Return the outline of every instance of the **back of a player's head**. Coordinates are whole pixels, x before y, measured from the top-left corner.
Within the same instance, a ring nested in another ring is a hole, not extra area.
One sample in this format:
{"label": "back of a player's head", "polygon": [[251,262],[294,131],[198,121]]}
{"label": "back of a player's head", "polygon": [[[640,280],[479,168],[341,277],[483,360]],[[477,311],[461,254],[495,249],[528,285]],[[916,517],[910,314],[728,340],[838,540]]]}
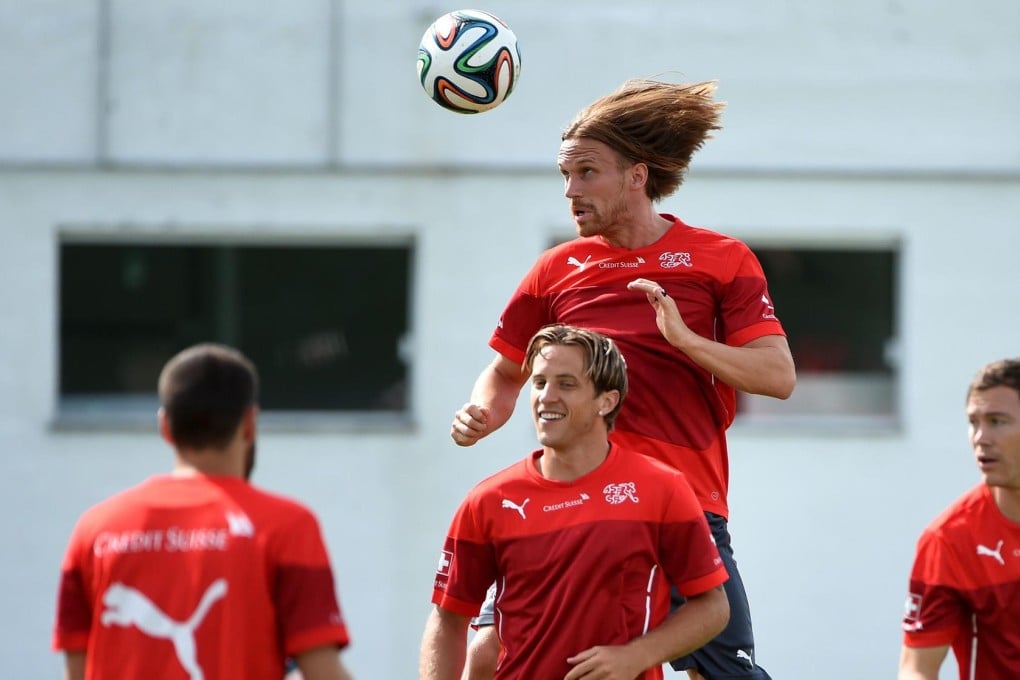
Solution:
{"label": "back of a player's head", "polygon": [[237,350],[222,345],[203,343],[186,349],[170,359],[161,372],[158,385],[159,398],[166,417],[170,436],[177,448],[223,448],[234,436],[246,411],[258,402],[258,375],[253,363]]}
{"label": "back of a player's head", "polygon": [[562,140],[584,137],[604,143],[631,163],[645,163],[649,169],[645,192],[652,201],[657,201],[675,192],[682,182],[693,155],[711,135],[712,131],[721,129],[720,118],[724,104],[713,100],[716,85],[712,81],[687,84],[676,84],[647,79],[627,80],[618,90],[597,100],[579,112],[562,133]]}
{"label": "back of a player's head", "polygon": [[545,347],[552,345],[580,347],[584,357],[585,376],[591,379],[597,394],[615,390],[619,392],[619,399],[615,407],[604,416],[607,426],[611,430],[621,407],[628,388],[627,370],[626,363],[622,354],[614,341],[601,333],[582,328],[560,324],[544,326],[532,338],[527,349],[524,366],[530,371],[539,352]]}
{"label": "back of a player's head", "polygon": [[980,369],[972,381],[967,391],[967,399],[969,400],[973,393],[997,387],[1005,387],[1015,390],[1020,398],[1020,358],[1012,358],[991,362]]}

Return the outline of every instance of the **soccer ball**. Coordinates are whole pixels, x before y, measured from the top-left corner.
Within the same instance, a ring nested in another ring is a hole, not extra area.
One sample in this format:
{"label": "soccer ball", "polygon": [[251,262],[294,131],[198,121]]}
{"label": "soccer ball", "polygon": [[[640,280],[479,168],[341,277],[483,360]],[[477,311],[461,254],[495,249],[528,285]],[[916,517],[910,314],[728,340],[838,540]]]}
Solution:
{"label": "soccer ball", "polygon": [[512,92],[520,75],[521,59],[516,36],[506,23],[493,15],[479,10],[465,9],[451,12],[436,19],[423,36],[418,50],[417,67],[421,85],[429,96],[442,107],[458,113],[471,114],[486,111],[500,105]]}

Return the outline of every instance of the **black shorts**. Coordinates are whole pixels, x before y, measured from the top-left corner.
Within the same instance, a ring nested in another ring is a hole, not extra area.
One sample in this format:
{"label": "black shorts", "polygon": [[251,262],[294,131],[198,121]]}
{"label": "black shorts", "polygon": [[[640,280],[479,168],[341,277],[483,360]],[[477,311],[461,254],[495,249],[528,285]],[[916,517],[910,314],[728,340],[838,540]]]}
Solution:
{"label": "black shorts", "polygon": [[[755,651],[749,606],[743,584],[734,559],[726,518],[712,513],[706,513],[711,532],[729,577],[724,586],[729,601],[730,617],[727,626],[719,635],[697,651],[669,662],[676,671],[695,669],[708,680],[771,680],[769,674],[755,663]],[[494,583],[490,588],[478,616],[471,621],[474,627],[494,625],[495,587]],[[674,591],[672,595],[674,610],[683,605],[684,598]]]}
{"label": "black shorts", "polygon": [[[711,532],[729,577],[724,586],[729,601],[730,617],[726,628],[716,637],[704,646],[690,654],[671,661],[670,665],[677,671],[695,669],[708,680],[771,680],[769,674],[755,663],[754,643],[749,605],[742,581],[734,559],[726,519],[712,513],[706,513]],[[672,595],[674,609],[681,607],[684,600],[675,590]]]}

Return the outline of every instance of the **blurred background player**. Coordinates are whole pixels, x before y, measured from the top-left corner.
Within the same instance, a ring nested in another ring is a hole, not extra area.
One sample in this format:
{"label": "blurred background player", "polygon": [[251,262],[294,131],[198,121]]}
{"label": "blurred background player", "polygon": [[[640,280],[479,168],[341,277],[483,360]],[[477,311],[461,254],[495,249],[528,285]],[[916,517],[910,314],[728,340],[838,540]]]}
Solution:
{"label": "blurred background player", "polygon": [[[495,677],[500,680],[607,678],[661,678],[664,661],[698,648],[724,628],[729,612],[722,584],[727,576],[701,508],[681,472],[609,441],[608,436],[627,392],[627,369],[620,351],[610,339],[592,331],[557,325],[541,329],[527,347],[524,363],[530,374],[532,415],[541,449],[475,486],[457,511],[441,554],[432,601],[436,604],[423,635],[420,669],[421,680],[457,680],[462,674],[469,623],[495,581],[496,624],[504,650]],[[686,605],[670,614],[670,585],[688,598]]]}
{"label": "blurred background player", "polygon": [[[611,437],[617,444],[652,456],[683,472],[704,509],[730,578],[725,584],[731,610],[729,626],[719,637],[693,655],[673,662],[676,670],[687,670],[692,678],[764,680],[770,676],[757,665],[749,607],[730,543],[727,500],[729,476],[726,430],[735,416],[736,390],[786,399],[797,381],[793,360],[758,260],[741,241],[686,224],[672,214],[659,214],[654,204],[678,190],[693,154],[718,127],[722,104],[714,101],[714,83],[676,84],[636,79],[582,110],[564,131],[557,161],[579,238],[544,252],[512,295],[489,342],[498,354],[478,377],[468,402],[455,414],[450,435],[457,444],[468,447],[506,423],[528,374],[520,369],[528,339],[544,324],[559,322],[594,329],[614,338],[627,358],[631,392]],[[475,680],[491,679],[499,645],[491,628],[481,627],[472,642],[467,678]],[[486,606],[476,623],[491,624],[491,606]]]}
{"label": "blurred background player", "polygon": [[992,362],[981,369],[968,388],[966,406],[970,440],[983,481],[954,502],[925,529],[918,542],[903,622],[904,636],[898,680],[935,680],[951,646],[957,660],[960,680],[1020,678],[1020,358]]}
{"label": "blurred background player", "polygon": [[278,680],[284,676],[284,658],[292,655],[306,680],[349,680],[338,653],[350,640],[337,601],[332,571],[316,518],[302,504],[253,488],[246,479],[254,463],[258,392],[257,371],[246,357],[227,347],[203,343],[185,350],[168,361],[159,378],[159,431],[176,452],[173,472],[153,477],[94,506],[81,516],[72,535],[63,561],[53,646],[66,654],[66,679],[107,678],[148,680],[159,676],[210,680]]}

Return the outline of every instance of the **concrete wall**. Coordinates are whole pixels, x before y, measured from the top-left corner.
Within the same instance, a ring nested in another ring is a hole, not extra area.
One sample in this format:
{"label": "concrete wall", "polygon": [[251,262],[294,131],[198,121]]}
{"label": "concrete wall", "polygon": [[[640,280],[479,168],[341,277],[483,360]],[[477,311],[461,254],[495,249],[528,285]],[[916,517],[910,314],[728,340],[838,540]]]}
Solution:
{"label": "concrete wall", "polygon": [[0,540],[6,547],[0,651],[10,677],[55,677],[61,659],[47,651],[60,556],[76,516],[90,504],[169,465],[170,453],[152,432],[57,429],[57,247],[62,236],[157,240],[219,237],[298,242],[413,235],[416,245],[412,430],[350,430],[337,423],[305,433],[270,427],[263,433],[257,482],[306,501],[321,517],[355,641],[346,658],[359,678],[413,678],[437,552],[454,508],[473,482],[528,452],[534,440],[525,414],[473,449],[459,450],[447,438],[450,418],[491,353],[484,343],[512,287],[551,236],[570,232],[554,160],[560,129],[579,107],[630,77],[675,72],[685,79],[719,79],[726,129],[699,154],[687,184],[662,208],[754,243],[898,244],[901,255],[899,428],[832,430],[806,423],[779,429],[732,428],[732,533],[752,601],[761,662],[778,679],[891,677],[898,657],[900,617],[914,541],[925,522],[978,478],[968,455],[961,393],[975,369],[988,360],[1018,353],[1020,281],[1015,272],[1020,208],[1020,6],[1004,0],[979,0],[965,11],[945,2],[792,2],[764,9],[759,3],[564,3],[492,1],[485,7],[508,21],[521,39],[525,63],[519,88],[504,106],[480,116],[456,116],[428,102],[415,80],[414,50],[427,23],[450,8],[430,3],[302,0],[282,4],[37,0],[29,4],[0,0],[0,354],[6,366],[0,374]]}

